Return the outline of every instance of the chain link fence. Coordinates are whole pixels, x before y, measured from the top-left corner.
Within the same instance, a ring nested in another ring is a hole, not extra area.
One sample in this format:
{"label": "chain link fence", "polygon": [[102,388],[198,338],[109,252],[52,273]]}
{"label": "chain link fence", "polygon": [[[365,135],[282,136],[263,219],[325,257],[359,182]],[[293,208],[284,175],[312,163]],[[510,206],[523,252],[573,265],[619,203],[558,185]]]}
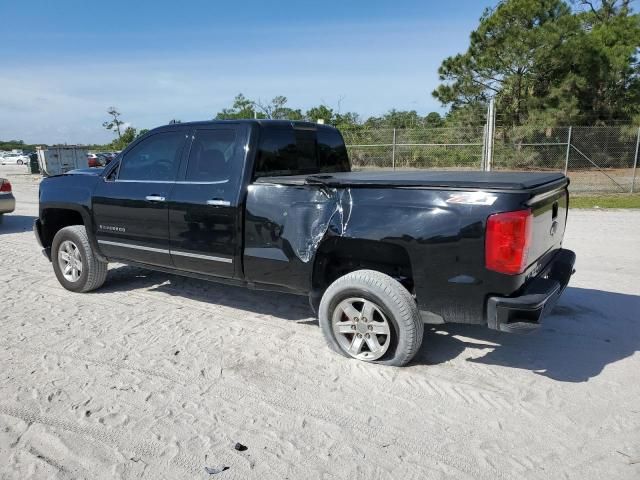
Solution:
{"label": "chain link fence", "polygon": [[377,169],[406,169],[451,168],[471,170],[478,170],[482,166],[484,127],[447,128],[433,128],[423,127],[407,129],[379,129],[359,128],[342,130],[354,169],[358,170]]}
{"label": "chain link fence", "polygon": [[[640,138],[640,127],[624,126],[590,127],[551,127],[527,126],[512,128],[496,127],[491,149],[487,149],[486,126],[434,128],[424,127],[405,129],[378,129],[361,127],[342,130],[354,170],[387,169],[432,169],[477,170],[486,169],[508,171],[564,171],[571,179],[571,191],[578,193],[626,193],[638,191],[637,169]],[[490,158],[486,158],[486,151],[491,151]]]}

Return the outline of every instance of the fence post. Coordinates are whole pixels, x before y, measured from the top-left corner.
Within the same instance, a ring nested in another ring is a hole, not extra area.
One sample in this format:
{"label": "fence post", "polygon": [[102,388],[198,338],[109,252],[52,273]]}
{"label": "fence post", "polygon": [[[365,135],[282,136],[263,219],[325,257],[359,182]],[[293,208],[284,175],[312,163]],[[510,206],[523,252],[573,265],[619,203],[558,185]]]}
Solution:
{"label": "fence post", "polygon": [[636,177],[638,158],[640,143],[640,128],[639,126],[636,144],[635,154],[633,167],[633,171],[631,187],[630,193],[634,194],[634,189]]}
{"label": "fence post", "polygon": [[486,164],[487,142],[487,124],[485,123],[483,130],[482,152],[481,163],[480,167],[482,171],[486,171]]}
{"label": "fence post", "polygon": [[396,128],[394,128],[393,131],[392,151],[392,168],[395,172],[395,166],[396,146]]}
{"label": "fence post", "polygon": [[570,154],[571,145],[572,133],[572,126],[570,126],[569,129],[568,133],[567,146],[565,159],[565,163],[564,174],[566,176],[568,172],[568,166]]}
{"label": "fence post", "polygon": [[491,98],[489,103],[487,125],[487,153],[485,165],[485,171],[491,171],[492,167],[493,156],[493,152],[495,129],[495,99]]}

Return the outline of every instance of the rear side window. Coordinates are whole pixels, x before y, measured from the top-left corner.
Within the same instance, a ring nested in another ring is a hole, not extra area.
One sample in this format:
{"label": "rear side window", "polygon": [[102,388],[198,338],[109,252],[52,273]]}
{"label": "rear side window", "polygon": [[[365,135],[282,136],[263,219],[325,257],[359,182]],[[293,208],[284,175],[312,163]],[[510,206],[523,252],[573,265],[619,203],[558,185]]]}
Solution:
{"label": "rear side window", "polygon": [[315,132],[307,130],[295,130],[291,128],[279,128],[267,127],[262,129],[256,168],[256,177],[284,175],[294,175],[306,173],[314,173],[316,167],[315,152]]}
{"label": "rear side window", "polygon": [[255,171],[255,177],[296,175],[328,172],[349,171],[349,164],[347,154],[340,134],[335,130],[331,129],[307,130],[282,127],[266,127],[262,129]]}
{"label": "rear side window", "polygon": [[320,172],[342,172],[350,170],[348,155],[342,136],[337,130],[325,128],[320,128],[317,133],[317,139],[318,163]]}
{"label": "rear side window", "polygon": [[217,129],[213,130],[197,130],[194,137],[189,156],[186,178],[187,181],[225,183],[238,176],[242,163],[241,159],[236,158],[244,146],[244,142],[236,141],[236,131],[232,129]]}
{"label": "rear side window", "polygon": [[213,200],[223,200],[231,202],[237,197],[244,164],[245,150],[247,139],[248,129],[241,126],[226,126],[222,127],[197,129],[194,133],[189,153],[185,177],[186,181],[193,183],[190,187],[192,191],[204,195]]}
{"label": "rear side window", "polygon": [[144,139],[125,154],[122,160],[118,180],[151,181],[171,181],[175,180],[180,160],[180,155],[185,136],[183,132],[164,132],[156,134]]}

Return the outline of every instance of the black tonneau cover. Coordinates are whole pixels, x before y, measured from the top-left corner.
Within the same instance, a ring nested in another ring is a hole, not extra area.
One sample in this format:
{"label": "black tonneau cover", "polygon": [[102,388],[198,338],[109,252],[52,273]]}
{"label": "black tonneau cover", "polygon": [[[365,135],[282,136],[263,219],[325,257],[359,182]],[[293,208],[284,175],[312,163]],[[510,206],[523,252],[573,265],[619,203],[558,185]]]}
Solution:
{"label": "black tonneau cover", "polygon": [[343,172],[327,174],[263,177],[255,181],[259,183],[270,183],[294,185],[313,184],[321,184],[331,187],[353,187],[376,186],[399,187],[422,187],[439,188],[501,190],[531,190],[549,184],[562,181],[566,177],[561,173],[557,172],[487,172],[465,171],[439,171],[418,170],[414,171],[390,172]]}

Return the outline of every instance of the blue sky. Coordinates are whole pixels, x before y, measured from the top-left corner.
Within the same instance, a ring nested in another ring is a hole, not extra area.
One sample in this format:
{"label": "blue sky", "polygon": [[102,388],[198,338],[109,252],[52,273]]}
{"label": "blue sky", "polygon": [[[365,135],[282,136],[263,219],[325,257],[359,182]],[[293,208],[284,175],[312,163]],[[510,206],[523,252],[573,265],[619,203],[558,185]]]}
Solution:
{"label": "blue sky", "polygon": [[288,97],[290,106],[304,109],[322,103],[366,116],[380,114],[392,108],[414,109],[423,114],[444,109],[430,95],[438,83],[437,70],[442,58],[466,50],[469,37],[485,7],[497,3],[493,0],[419,1],[347,1],[178,1],[67,1],[0,0],[0,18],[4,19],[0,34],[0,139],[22,139],[28,142],[56,142],[83,143],[111,141],[113,135],[102,128],[108,106],[118,106],[125,120],[138,128],[152,128],[176,118],[186,121],[212,118],[218,110],[230,105],[235,94],[242,92],[250,98],[266,100],[281,94]]}

